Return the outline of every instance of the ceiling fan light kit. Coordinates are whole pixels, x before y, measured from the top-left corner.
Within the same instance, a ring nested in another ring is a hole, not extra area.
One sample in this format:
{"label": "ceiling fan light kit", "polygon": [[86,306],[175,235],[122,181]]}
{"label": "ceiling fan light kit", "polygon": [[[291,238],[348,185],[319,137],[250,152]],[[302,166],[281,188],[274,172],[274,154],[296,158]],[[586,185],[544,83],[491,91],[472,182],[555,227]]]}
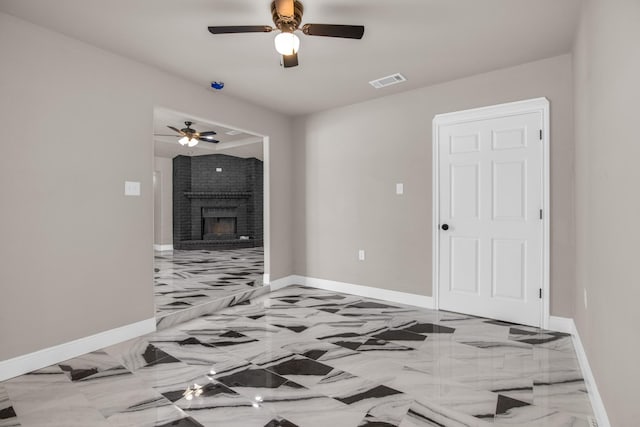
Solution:
{"label": "ceiling fan light kit", "polygon": [[286,32],[282,32],[275,36],[274,42],[276,50],[282,55],[292,55],[297,53],[299,49],[300,43],[300,39],[293,33]]}
{"label": "ceiling fan light kit", "polygon": [[195,138],[190,138],[186,136],[184,137],[183,137],[178,141],[181,145],[185,146],[185,145],[189,147],[193,147],[198,144],[198,140]]}
{"label": "ceiling fan light kit", "polygon": [[278,53],[282,55],[281,65],[286,68],[298,66],[298,52],[300,44],[300,40],[294,32],[299,31],[308,36],[317,36],[352,39],[361,39],[364,34],[364,26],[356,25],[312,24],[305,24],[300,27],[304,10],[302,3],[297,0],[275,0],[271,2],[272,17],[275,27],[250,25],[240,26],[211,26],[207,28],[211,34],[223,34],[244,33],[280,31],[274,39],[275,47]]}

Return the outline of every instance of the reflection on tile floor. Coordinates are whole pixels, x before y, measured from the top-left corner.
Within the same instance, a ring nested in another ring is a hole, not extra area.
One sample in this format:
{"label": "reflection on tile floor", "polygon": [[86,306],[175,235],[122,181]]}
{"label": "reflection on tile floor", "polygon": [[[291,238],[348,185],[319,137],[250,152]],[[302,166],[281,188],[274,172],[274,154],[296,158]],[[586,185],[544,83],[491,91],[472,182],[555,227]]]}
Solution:
{"label": "reflection on tile floor", "polygon": [[167,327],[207,314],[215,312],[240,301],[260,295],[269,290],[262,287],[264,264],[263,247],[255,248],[216,251],[198,250],[178,250],[170,252],[156,252],[154,266],[154,283],[156,314],[159,327]]}
{"label": "reflection on tile floor", "polygon": [[447,312],[434,311],[293,285],[237,306],[0,383],[0,426],[270,426],[346,426],[586,426],[593,413],[569,335]]}

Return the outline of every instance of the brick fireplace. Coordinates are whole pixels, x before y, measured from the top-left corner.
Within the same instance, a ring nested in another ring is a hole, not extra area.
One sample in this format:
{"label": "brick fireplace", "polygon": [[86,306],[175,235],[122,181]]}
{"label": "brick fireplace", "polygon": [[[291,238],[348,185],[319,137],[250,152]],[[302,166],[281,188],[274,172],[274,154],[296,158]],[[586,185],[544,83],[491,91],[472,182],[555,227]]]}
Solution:
{"label": "brick fireplace", "polygon": [[192,157],[178,156],[173,159],[173,175],[174,249],[226,249],[263,246],[263,162],[254,158],[245,159],[219,154]]}

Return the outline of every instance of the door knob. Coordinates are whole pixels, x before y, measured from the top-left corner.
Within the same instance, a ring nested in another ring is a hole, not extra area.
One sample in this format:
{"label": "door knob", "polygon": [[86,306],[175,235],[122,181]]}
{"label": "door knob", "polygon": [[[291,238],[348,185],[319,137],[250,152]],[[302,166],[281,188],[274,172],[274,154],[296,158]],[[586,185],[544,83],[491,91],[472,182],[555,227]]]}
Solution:
{"label": "door knob", "polygon": [[449,229],[449,225],[447,224],[442,224],[441,228],[445,231]]}

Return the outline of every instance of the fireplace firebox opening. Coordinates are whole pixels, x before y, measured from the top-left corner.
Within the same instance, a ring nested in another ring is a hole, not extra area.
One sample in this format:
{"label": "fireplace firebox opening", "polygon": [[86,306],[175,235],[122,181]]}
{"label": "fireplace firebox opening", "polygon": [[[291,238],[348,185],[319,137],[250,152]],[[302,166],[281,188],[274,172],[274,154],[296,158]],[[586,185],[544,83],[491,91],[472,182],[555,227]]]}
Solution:
{"label": "fireplace firebox opening", "polygon": [[202,208],[202,239],[205,240],[230,239],[237,239],[237,209],[233,208]]}

